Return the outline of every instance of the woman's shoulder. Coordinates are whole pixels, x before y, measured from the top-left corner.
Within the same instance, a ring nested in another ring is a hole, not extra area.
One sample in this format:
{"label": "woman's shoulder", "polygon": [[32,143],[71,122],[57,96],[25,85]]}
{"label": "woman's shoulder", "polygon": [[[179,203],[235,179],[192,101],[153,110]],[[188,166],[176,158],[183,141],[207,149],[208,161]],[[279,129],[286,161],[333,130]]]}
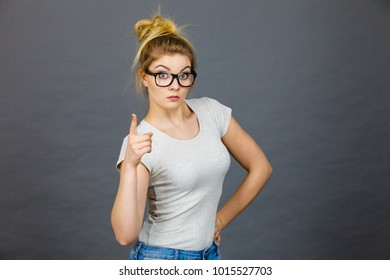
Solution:
{"label": "woman's shoulder", "polygon": [[190,106],[196,106],[205,107],[205,106],[209,107],[213,107],[217,106],[222,105],[220,102],[213,98],[207,97],[202,97],[198,98],[186,99],[187,104]]}
{"label": "woman's shoulder", "polygon": [[197,106],[201,105],[206,104],[204,103],[209,102],[208,99],[210,98],[206,97],[199,97],[201,98],[196,98],[186,99],[186,103],[189,105],[199,105]]}
{"label": "woman's shoulder", "polygon": [[138,124],[137,128],[138,132],[146,133],[149,130],[155,127],[152,126],[143,119],[142,119],[140,123]]}
{"label": "woman's shoulder", "polygon": [[206,117],[205,119],[215,124],[218,129],[221,138],[226,132],[230,122],[232,109],[228,107],[221,103],[215,99],[207,97],[203,97],[201,98],[187,100],[190,102],[186,103],[197,112],[195,113],[200,113]]}
{"label": "woman's shoulder", "polygon": [[221,103],[217,100],[213,98],[207,97],[203,97],[199,98],[187,99],[186,101],[189,106],[193,108],[194,107],[200,109],[204,109],[208,110],[217,111],[225,109],[225,108],[230,109],[230,108],[225,105]]}

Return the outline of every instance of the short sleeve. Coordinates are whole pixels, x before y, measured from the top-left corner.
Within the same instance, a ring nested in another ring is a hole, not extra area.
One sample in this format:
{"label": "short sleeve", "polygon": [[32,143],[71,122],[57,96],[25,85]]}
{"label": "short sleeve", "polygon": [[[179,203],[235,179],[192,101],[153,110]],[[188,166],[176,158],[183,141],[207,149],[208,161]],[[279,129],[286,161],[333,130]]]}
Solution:
{"label": "short sleeve", "polygon": [[[121,147],[119,156],[116,164],[116,168],[118,171],[119,173],[120,169],[119,168],[121,164],[124,159],[128,142],[128,137],[127,135],[124,139]],[[152,157],[152,153],[147,153],[142,156],[141,161],[149,171],[150,173],[152,170],[152,164],[153,162]]]}
{"label": "short sleeve", "polygon": [[224,136],[228,129],[230,123],[232,110],[228,107],[222,104],[216,100],[211,98],[206,98],[209,102],[213,112],[217,127],[221,138]]}
{"label": "short sleeve", "polygon": [[116,168],[119,172],[120,171],[119,168],[121,164],[124,159],[125,154],[128,141],[128,136],[126,136],[123,141],[120,151],[120,153],[116,164]]}

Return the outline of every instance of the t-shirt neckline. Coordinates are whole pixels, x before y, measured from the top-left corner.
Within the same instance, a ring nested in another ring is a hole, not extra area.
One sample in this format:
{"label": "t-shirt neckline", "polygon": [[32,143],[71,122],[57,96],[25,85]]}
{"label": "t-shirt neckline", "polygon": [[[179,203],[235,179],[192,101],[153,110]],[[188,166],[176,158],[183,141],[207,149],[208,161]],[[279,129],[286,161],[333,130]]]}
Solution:
{"label": "t-shirt neckline", "polygon": [[140,122],[146,123],[145,124],[150,127],[155,131],[167,138],[177,142],[189,142],[197,140],[200,136],[202,132],[202,125],[199,116],[198,112],[194,109],[195,108],[188,103],[192,101],[186,99],[185,101],[187,106],[194,112],[197,119],[199,129],[197,134],[193,137],[188,139],[179,139],[171,136],[165,133],[151,124],[149,123],[144,119]]}

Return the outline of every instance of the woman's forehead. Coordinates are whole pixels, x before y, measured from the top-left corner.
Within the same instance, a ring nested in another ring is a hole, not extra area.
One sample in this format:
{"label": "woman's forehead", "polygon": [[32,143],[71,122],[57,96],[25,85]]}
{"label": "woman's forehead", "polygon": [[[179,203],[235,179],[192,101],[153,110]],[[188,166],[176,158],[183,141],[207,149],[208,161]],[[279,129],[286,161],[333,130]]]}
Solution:
{"label": "woman's forehead", "polygon": [[167,69],[172,71],[177,70],[179,71],[187,67],[191,67],[191,63],[189,58],[188,57],[188,56],[177,53],[172,53],[174,54],[167,53],[169,54],[163,54],[161,55],[152,62],[150,66],[153,68],[163,67]]}

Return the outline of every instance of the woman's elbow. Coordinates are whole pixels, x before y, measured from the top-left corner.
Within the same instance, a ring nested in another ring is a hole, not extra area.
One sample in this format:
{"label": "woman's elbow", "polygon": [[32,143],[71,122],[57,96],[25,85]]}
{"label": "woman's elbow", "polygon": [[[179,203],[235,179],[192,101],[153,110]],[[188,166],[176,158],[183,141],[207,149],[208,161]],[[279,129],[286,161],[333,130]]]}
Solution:
{"label": "woman's elbow", "polygon": [[269,178],[272,174],[273,172],[273,169],[270,163],[268,161],[267,168],[267,172]]}
{"label": "woman's elbow", "polygon": [[266,177],[266,181],[272,175],[273,171],[273,169],[270,163],[267,159],[263,159],[258,161],[257,161],[253,164],[253,168],[251,168],[251,169],[255,175],[256,174],[262,177]]}
{"label": "woman's elbow", "polygon": [[124,247],[127,246],[128,246],[133,242],[131,242],[128,240],[120,239],[116,239],[119,244]]}
{"label": "woman's elbow", "polygon": [[128,236],[123,235],[115,234],[115,238],[118,243],[122,246],[127,246],[134,242],[137,238],[139,236],[127,235]]}
{"label": "woman's elbow", "polygon": [[127,225],[126,227],[120,226],[117,224],[113,223],[112,226],[115,238],[118,243],[123,246],[127,246],[134,242],[138,237],[140,231],[141,230],[136,227],[129,226]]}

